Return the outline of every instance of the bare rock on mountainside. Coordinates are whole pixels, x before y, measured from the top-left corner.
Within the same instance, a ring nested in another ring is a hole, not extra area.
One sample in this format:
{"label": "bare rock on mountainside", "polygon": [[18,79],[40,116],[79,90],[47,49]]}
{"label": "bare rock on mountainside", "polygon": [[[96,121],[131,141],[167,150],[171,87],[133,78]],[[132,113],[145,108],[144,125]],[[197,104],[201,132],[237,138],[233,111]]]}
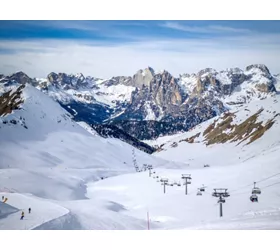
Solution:
{"label": "bare rock on mountainside", "polygon": [[23,100],[21,96],[22,92],[22,90],[25,86],[25,84],[21,84],[16,90],[10,90],[0,95],[0,116],[6,116],[6,115],[11,113],[14,110],[19,109],[21,103],[22,105],[23,101]]}
{"label": "bare rock on mountainside", "polygon": [[267,67],[261,64],[251,64],[243,70],[236,68],[232,68],[220,71],[210,68],[204,69],[195,74],[182,74],[177,78],[165,70],[157,73],[150,67],[139,70],[132,76],[116,76],[105,80],[81,74],[71,74],[51,72],[46,79],[32,79],[23,73],[19,72],[9,76],[0,76],[0,82],[10,85],[14,82],[29,83],[47,94],[57,101],[73,115],[77,121],[83,121],[89,124],[111,124],[127,132],[140,140],[156,138],[163,135],[169,135],[179,132],[187,131],[199,123],[218,115],[233,107],[238,107],[257,99],[261,100],[277,93],[277,89],[280,85],[277,75],[272,75]]}

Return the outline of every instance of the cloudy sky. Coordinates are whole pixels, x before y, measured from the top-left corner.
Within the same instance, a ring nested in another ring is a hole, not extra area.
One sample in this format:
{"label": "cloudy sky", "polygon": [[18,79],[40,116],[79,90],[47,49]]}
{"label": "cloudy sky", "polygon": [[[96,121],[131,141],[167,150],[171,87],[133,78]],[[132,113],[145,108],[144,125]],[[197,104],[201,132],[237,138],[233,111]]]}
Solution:
{"label": "cloudy sky", "polygon": [[0,21],[0,73],[10,74],[16,71],[23,71],[31,77],[44,77],[51,72],[80,73],[97,77],[106,78],[123,75],[132,75],[138,70],[150,66],[157,70],[165,69],[176,76],[182,73],[194,73],[206,67],[210,67],[220,70],[232,67],[238,67],[242,69],[251,64],[261,63],[266,65],[273,74],[280,73],[280,21]]}

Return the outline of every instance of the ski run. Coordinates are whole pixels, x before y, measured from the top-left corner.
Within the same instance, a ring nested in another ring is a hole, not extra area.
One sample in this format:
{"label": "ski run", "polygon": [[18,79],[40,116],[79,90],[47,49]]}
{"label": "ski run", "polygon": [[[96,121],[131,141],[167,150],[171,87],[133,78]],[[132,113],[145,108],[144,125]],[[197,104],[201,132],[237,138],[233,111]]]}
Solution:
{"label": "ski run", "polygon": [[[239,124],[262,109],[256,121],[265,124],[273,118],[274,124],[259,138],[248,144],[251,137],[242,142],[238,141],[205,145],[206,136],[202,134],[218,117],[206,121],[188,132],[147,142],[162,148],[151,156],[119,140],[112,138],[102,138],[83,123],[77,124],[63,108],[49,97],[29,84],[22,90],[21,97],[23,101],[20,109],[0,117],[0,194],[3,199],[0,205],[0,230],[16,229],[21,230],[70,229],[115,230],[139,230],[236,229],[280,229],[280,149],[279,126],[280,101],[279,94],[262,100],[257,100],[230,112],[234,113],[233,123]],[[224,188],[230,196],[218,198],[212,195],[216,188]],[[250,200],[254,183],[261,190],[256,203]],[[182,175],[189,175],[187,191]],[[222,206],[223,217],[220,217],[220,206],[219,199],[224,199]],[[185,140],[198,134],[192,144]],[[8,86],[14,91],[19,86]],[[135,163],[141,171],[135,172]],[[164,186],[164,179],[168,179],[168,185]],[[0,93],[10,90],[1,89]],[[19,220],[23,211],[24,218]],[[146,166],[153,166],[150,170]]]}

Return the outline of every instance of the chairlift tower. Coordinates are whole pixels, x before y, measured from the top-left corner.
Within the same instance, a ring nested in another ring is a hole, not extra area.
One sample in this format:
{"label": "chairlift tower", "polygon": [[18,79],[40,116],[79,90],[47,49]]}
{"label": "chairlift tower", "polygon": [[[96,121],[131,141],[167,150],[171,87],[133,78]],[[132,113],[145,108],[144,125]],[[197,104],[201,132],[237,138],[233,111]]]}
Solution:
{"label": "chairlift tower", "polygon": [[188,190],[187,188],[188,184],[191,184],[191,181],[189,181],[193,178],[191,178],[191,174],[182,174],[182,177],[180,178],[185,179],[185,193],[187,196]]}
{"label": "chairlift tower", "polygon": [[146,171],[147,169],[148,164],[147,166],[147,164],[143,164],[143,170]]}
{"label": "chairlift tower", "polygon": [[225,197],[229,197],[230,196],[229,193],[228,193],[226,188],[216,188],[212,194],[212,196],[217,197],[219,198],[218,202],[220,205],[220,217],[224,216],[223,215],[223,213],[222,204],[225,203]]}
{"label": "chairlift tower", "polygon": [[161,185],[163,185],[164,189],[164,194],[166,191],[166,187],[164,186],[168,185],[168,178],[161,178],[160,182],[162,182]]}
{"label": "chairlift tower", "polygon": [[147,167],[149,171],[149,177],[151,177],[152,172],[151,172],[153,168],[152,165],[148,165]]}

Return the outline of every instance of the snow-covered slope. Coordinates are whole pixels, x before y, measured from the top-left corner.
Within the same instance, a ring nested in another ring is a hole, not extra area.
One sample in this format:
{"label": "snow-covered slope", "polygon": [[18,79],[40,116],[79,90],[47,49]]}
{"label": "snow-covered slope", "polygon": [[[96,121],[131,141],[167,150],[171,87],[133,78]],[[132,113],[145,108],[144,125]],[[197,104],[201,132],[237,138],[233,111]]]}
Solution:
{"label": "snow-covered slope", "polygon": [[[257,124],[262,121],[264,125],[269,119],[274,119],[274,123],[261,137],[246,145],[251,140],[251,136],[245,141],[237,145],[240,141],[212,144],[207,146],[203,140],[207,138],[202,135],[194,138],[194,141],[187,142],[186,139],[203,132],[213,123],[215,118],[199,125],[190,132],[163,139],[160,143],[168,141],[156,155],[161,158],[186,163],[188,168],[169,168],[165,167],[157,168],[154,175],[149,178],[148,173],[128,174],[107,179],[90,185],[87,196],[102,200],[110,200],[117,204],[123,214],[138,218],[143,218],[149,214],[152,229],[280,229],[279,219],[280,215],[280,169],[279,165],[280,141],[279,135],[280,127],[280,104],[280,96],[253,102],[244,108],[234,113],[236,115],[232,123],[240,124],[245,121],[262,107],[264,108],[257,118]],[[223,217],[219,217],[219,207],[218,198],[211,196],[215,188],[227,188],[230,195],[223,205]],[[254,181],[261,190],[258,203],[250,202],[250,197]],[[185,187],[181,178],[182,174],[191,174],[192,180],[188,187],[188,195],[185,195]],[[161,178],[169,178],[169,184],[180,183],[182,186],[168,185],[164,194],[162,185],[157,181]],[[198,188],[203,186],[207,187],[201,196],[197,195]],[[224,120],[216,118],[216,124]],[[210,167],[203,167],[208,163]]]}
{"label": "snow-covered slope", "polygon": [[[239,110],[233,110],[199,125],[190,131],[176,136],[162,139],[159,143],[165,143],[158,152],[151,156],[135,149],[137,162],[141,167],[144,163],[153,165],[155,173],[150,177],[147,171],[136,173],[133,166],[131,146],[116,139],[105,139],[91,133],[73,121],[68,113],[46,95],[28,84],[18,96],[23,102],[19,102],[19,109],[15,109],[19,100],[9,100],[8,96],[0,100],[8,106],[0,106],[0,133],[0,194],[8,198],[7,203],[0,206],[6,213],[0,219],[0,229],[147,229],[147,211],[150,220],[149,229],[280,229],[280,193],[279,189],[280,181],[279,154],[280,150],[279,127],[280,99],[279,95],[259,101],[253,101]],[[227,188],[230,195],[223,205],[223,217],[219,218],[219,205],[216,198],[211,195],[214,188]],[[249,200],[254,180],[261,191],[258,203],[253,203]],[[188,195],[185,195],[185,187],[181,178],[181,174],[191,174],[192,180],[188,187]],[[168,178],[170,185],[166,186],[165,195],[159,178]],[[8,87],[13,89],[9,95],[17,93],[15,86],[0,88],[1,93],[6,92]],[[203,185],[207,186],[201,197],[197,195],[197,190]],[[26,212],[24,220],[19,220],[22,209]],[[27,211],[29,207],[33,208],[30,215]],[[211,167],[203,167],[207,163]]]}
{"label": "snow-covered slope", "polygon": [[[209,162],[216,164],[234,163],[236,159],[248,158],[248,150],[254,155],[267,150],[272,147],[276,146],[280,143],[280,139],[276,136],[279,132],[280,128],[280,95],[259,101],[255,101],[239,109],[234,109],[221,115],[220,117],[216,117],[196,126],[188,132],[170,137],[165,137],[161,138],[162,146],[160,151],[154,155],[167,159],[173,159],[182,162],[187,162],[192,161],[188,155],[197,151],[201,153],[197,155],[197,159],[201,164]],[[228,157],[218,157],[220,154],[230,156]],[[217,153],[217,157],[213,156]],[[188,152],[188,154],[181,153]]]}
{"label": "snow-covered slope", "polygon": [[135,88],[131,86],[127,86],[121,83],[116,85],[112,84],[108,84],[108,80],[95,78],[89,76],[85,77],[81,74],[71,75],[67,75],[63,73],[56,74],[56,73],[51,72],[46,79],[42,78],[36,78],[37,84],[35,84],[37,88],[47,92],[53,99],[65,104],[71,103],[73,101],[85,104],[98,104],[107,105],[113,108],[119,103],[125,103],[129,101],[131,97],[131,93]]}
{"label": "snow-covered slope", "polygon": [[[44,94],[30,85],[28,85],[23,89],[22,98],[24,101],[20,110],[16,110],[12,113],[0,118],[0,131],[1,135],[0,140],[0,161],[1,169],[6,169],[2,175],[1,185],[10,188],[21,189],[22,192],[29,192],[35,187],[30,180],[36,178],[38,183],[51,182],[51,190],[44,190],[43,185],[38,185],[35,192],[40,196],[45,196],[62,199],[66,199],[70,197],[83,197],[82,191],[84,188],[83,183],[89,179],[95,179],[104,172],[109,172],[114,173],[132,171],[132,147],[116,139],[106,139],[90,134],[83,128],[71,120],[70,115],[54,101]],[[12,182],[8,179],[18,176],[21,171],[27,182],[23,183]],[[65,179],[72,179],[71,184],[60,187],[58,192],[53,192],[57,187],[61,185]],[[153,159],[146,154],[137,150],[137,154],[142,155],[141,160],[145,159],[149,161]],[[80,186],[81,195],[75,191],[76,185]],[[79,173],[80,178],[74,177],[75,173]]]}
{"label": "snow-covered slope", "polygon": [[[18,98],[9,100],[9,95],[2,100],[0,106],[6,104],[10,107],[14,102],[21,101],[19,108],[11,111],[4,106],[0,118],[0,190],[8,199],[7,204],[26,212],[30,205],[35,211],[40,208],[26,198],[26,202],[24,202],[26,195],[31,194],[37,199],[37,197],[49,199],[45,202],[56,203],[60,206],[61,201],[86,199],[87,183],[98,180],[102,177],[107,177],[124,173],[131,173],[135,172],[132,159],[132,146],[116,139],[105,139],[97,135],[90,133],[71,119],[70,114],[48,96],[28,84],[21,90],[18,84],[10,86],[1,86],[1,95],[11,89],[10,97],[13,93],[18,93]],[[35,219],[25,223],[24,227],[13,223],[20,213],[10,215],[0,220],[0,228],[29,229],[39,222]],[[161,160],[135,149],[136,158],[140,167],[145,163],[160,165],[168,163],[164,160]],[[60,211],[49,217],[42,209],[40,220],[45,222],[63,216],[64,205]],[[105,217],[101,228],[106,229],[106,222],[110,219]],[[10,192],[20,193],[24,196],[11,195]],[[53,207],[46,205],[49,209]],[[19,200],[23,201],[18,205]]]}
{"label": "snow-covered slope", "polygon": [[280,92],[280,74],[279,74],[275,76],[276,82],[275,83],[275,87],[278,92]]}

